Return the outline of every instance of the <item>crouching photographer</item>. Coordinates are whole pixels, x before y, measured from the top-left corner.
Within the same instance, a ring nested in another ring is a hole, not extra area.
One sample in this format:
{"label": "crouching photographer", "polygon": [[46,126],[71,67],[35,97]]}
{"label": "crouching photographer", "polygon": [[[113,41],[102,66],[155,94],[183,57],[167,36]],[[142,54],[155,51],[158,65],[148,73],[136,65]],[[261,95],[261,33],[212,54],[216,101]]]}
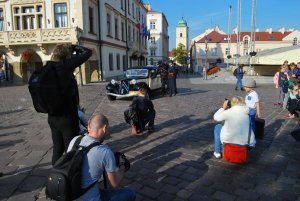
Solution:
{"label": "crouching photographer", "polygon": [[[135,201],[136,195],[133,189],[129,187],[117,188],[123,178],[125,173],[130,167],[130,163],[123,153],[117,152],[115,155],[107,144],[102,144],[106,135],[108,127],[108,119],[102,114],[98,112],[93,115],[90,119],[88,123],[88,135],[84,136],[80,141],[79,146],[87,147],[94,143],[100,144],[91,148],[83,159],[82,170],[82,189],[89,189],[81,197],[75,200],[83,200],[81,201],[89,200],[106,201],[110,200],[123,201]],[[108,177],[107,178],[108,182],[112,188],[110,189],[100,189],[98,183],[105,171],[106,174],[104,178]],[[68,151],[72,149],[74,143],[78,137],[75,137],[71,142],[69,146]]]}

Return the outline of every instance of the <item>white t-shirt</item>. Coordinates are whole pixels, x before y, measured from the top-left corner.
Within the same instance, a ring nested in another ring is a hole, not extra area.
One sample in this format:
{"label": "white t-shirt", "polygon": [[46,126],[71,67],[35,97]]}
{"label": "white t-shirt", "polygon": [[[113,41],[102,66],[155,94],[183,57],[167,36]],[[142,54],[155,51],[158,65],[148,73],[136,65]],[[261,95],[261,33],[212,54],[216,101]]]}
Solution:
{"label": "white t-shirt", "polygon": [[248,93],[245,98],[246,105],[250,108],[253,109],[255,109],[255,105],[258,101],[259,103],[259,98],[257,93],[255,92],[257,91],[253,91],[249,93]]}

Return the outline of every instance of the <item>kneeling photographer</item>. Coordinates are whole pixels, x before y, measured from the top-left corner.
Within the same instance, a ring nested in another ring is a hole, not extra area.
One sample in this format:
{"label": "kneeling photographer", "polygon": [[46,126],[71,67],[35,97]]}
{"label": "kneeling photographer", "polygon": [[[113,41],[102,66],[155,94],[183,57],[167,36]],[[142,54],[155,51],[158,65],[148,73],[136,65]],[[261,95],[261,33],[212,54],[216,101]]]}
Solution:
{"label": "kneeling photographer", "polygon": [[224,121],[224,124],[217,124],[214,129],[214,143],[215,141],[214,156],[217,158],[221,158],[222,152],[222,143],[229,143],[241,145],[248,145],[248,137],[250,133],[250,138],[249,145],[253,147],[255,146],[255,139],[254,134],[251,128],[250,129],[249,109],[246,105],[244,100],[242,97],[236,96],[231,99],[231,101],[225,99],[225,100],[222,106],[214,115],[214,120],[218,122]]}
{"label": "kneeling photographer", "polygon": [[[102,143],[104,140],[108,127],[108,119],[102,114],[98,112],[93,115],[90,119],[88,123],[88,135],[85,135],[81,140],[79,146],[86,147],[94,143],[101,143],[101,144],[90,149],[84,157],[82,167],[82,188],[89,188],[89,190],[78,199],[75,200],[82,200],[105,201],[111,200],[126,201],[135,201],[136,195],[133,189],[129,187],[121,188],[117,188],[123,178],[125,173],[130,167],[130,162],[126,159],[125,155],[119,152],[114,154],[108,145]],[[112,189],[100,189],[98,183],[100,179],[104,172],[106,172],[106,176]],[[67,151],[71,150],[75,142],[78,137],[75,137],[71,142]]]}

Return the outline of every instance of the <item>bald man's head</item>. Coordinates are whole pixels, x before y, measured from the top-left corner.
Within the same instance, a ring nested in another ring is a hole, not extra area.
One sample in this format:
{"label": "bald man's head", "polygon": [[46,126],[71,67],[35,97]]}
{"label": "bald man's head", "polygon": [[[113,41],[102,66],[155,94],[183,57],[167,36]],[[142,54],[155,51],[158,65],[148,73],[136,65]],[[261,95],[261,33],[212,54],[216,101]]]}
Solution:
{"label": "bald man's head", "polygon": [[108,125],[108,121],[107,117],[102,114],[103,113],[97,112],[95,113],[94,113],[92,117],[89,120],[89,121],[88,125],[90,130],[96,131],[106,125],[106,126]]}

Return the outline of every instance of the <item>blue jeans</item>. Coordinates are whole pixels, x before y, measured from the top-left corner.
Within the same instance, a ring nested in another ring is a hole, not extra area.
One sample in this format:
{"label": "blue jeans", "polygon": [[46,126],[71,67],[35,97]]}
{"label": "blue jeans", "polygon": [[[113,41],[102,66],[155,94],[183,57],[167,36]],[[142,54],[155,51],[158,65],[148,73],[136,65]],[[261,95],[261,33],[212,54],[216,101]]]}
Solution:
{"label": "blue jeans", "polygon": [[255,123],[256,113],[256,109],[250,108],[249,114],[250,120],[250,124],[253,132],[255,133]]}
{"label": "blue jeans", "polygon": [[219,153],[221,153],[222,145],[220,140],[220,136],[221,130],[223,126],[224,125],[218,124],[214,127],[214,152]]}
{"label": "blue jeans", "polygon": [[242,89],[243,87],[242,82],[242,78],[238,78],[237,76],[236,88],[238,88]]}
{"label": "blue jeans", "polygon": [[101,192],[101,201],[133,201],[136,199],[136,195],[135,191],[132,188],[128,187],[124,187],[126,188],[121,188],[109,190],[100,190]]}

